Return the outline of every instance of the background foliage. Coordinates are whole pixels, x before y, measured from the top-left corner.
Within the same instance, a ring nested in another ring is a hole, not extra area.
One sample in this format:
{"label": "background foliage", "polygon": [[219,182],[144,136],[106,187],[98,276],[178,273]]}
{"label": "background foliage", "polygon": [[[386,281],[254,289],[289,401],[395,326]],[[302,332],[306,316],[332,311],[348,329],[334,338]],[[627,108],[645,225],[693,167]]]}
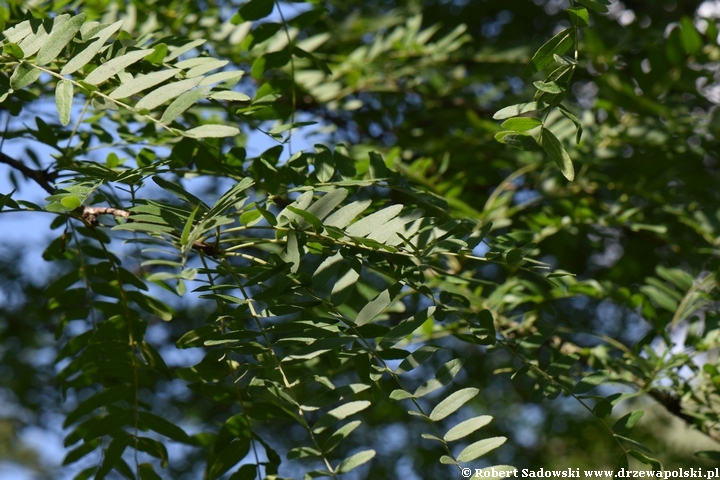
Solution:
{"label": "background foliage", "polygon": [[[717,262],[718,253],[717,64],[719,57],[716,3],[626,1],[426,2],[167,2],[12,2],[1,11],[3,132],[0,159],[12,189],[1,196],[2,220],[19,215],[51,234],[39,253],[26,241],[3,245],[0,310],[2,419],[0,456],[50,478],[270,478],[316,476],[440,478],[458,474],[458,466],[538,468],[669,468],[718,465]],[[36,427],[63,436],[63,470],[38,461],[24,434]],[[48,274],[31,275],[42,260]]]}

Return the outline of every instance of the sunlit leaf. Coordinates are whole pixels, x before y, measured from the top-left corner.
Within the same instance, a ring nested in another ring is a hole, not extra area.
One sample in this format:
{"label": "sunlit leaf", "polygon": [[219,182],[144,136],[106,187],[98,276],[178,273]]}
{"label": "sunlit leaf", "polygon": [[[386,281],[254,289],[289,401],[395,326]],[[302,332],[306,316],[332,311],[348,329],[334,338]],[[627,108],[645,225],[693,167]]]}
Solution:
{"label": "sunlit leaf", "polygon": [[501,127],[508,130],[519,131],[523,131],[530,130],[537,127],[542,125],[542,123],[539,119],[531,117],[517,117],[515,118],[511,118],[502,123]]}
{"label": "sunlit leaf", "polygon": [[589,15],[588,11],[584,8],[580,7],[571,7],[566,10],[573,24],[578,27],[585,27],[589,26]]}
{"label": "sunlit leaf", "polygon": [[6,43],[3,47],[3,54],[11,56],[17,59],[23,59],[25,55],[21,47],[15,43]]}
{"label": "sunlit leaf", "polygon": [[468,446],[460,452],[457,458],[459,462],[467,462],[472,461],[480,457],[504,444],[508,438],[502,437],[493,437],[491,438],[483,439]]}
{"label": "sunlit leaf", "polygon": [[152,87],[172,77],[180,71],[176,69],[168,69],[139,76],[134,78],[130,81],[121,85],[110,94],[110,98],[117,99],[125,98]]}
{"label": "sunlit leaf", "polygon": [[493,119],[497,120],[501,120],[517,116],[528,112],[540,110],[546,107],[544,104],[539,102],[531,102],[527,103],[518,104],[506,107],[498,111],[493,115]]}
{"label": "sunlit leaf", "polygon": [[425,382],[418,387],[414,393],[414,396],[419,398],[432,392],[451,382],[459,372],[465,361],[459,358],[455,358],[441,366],[436,373],[435,377]]}
{"label": "sunlit leaf", "polygon": [[370,200],[359,200],[351,203],[343,207],[331,215],[325,220],[324,225],[333,226],[339,228],[343,228],[350,224],[356,217],[370,206],[371,202]]}
{"label": "sunlit leaf", "polygon": [[552,63],[554,54],[564,54],[574,43],[574,28],[567,28],[558,33],[547,42],[536,52],[523,72],[523,77],[529,77],[542,70]]}
{"label": "sunlit leaf", "polygon": [[225,91],[220,91],[211,93],[208,97],[216,100],[227,101],[238,101],[242,102],[251,100],[251,98],[243,93],[227,90]]}
{"label": "sunlit leaf", "polygon": [[193,128],[184,132],[185,135],[192,138],[214,138],[231,137],[240,134],[240,130],[238,128],[225,125],[216,125],[208,124]]}
{"label": "sunlit leaf", "polygon": [[50,33],[49,37],[46,42],[36,55],[36,63],[42,66],[54,60],[73,38],[80,29],[86,17],[84,12],[74,16],[58,27],[54,28]]}
{"label": "sunlit leaf", "polygon": [[479,392],[479,389],[470,387],[472,388],[466,388],[455,392],[446,398],[435,407],[430,414],[430,419],[434,421],[439,421],[454,413],[463,405],[476,396]]}
{"label": "sunlit leaf", "polygon": [[361,326],[371,321],[392,303],[402,287],[402,284],[398,283],[381,292],[372,300],[363,307],[358,314],[355,320],[356,326]]}
{"label": "sunlit leaf", "polygon": [[17,67],[10,78],[10,84],[13,89],[18,90],[35,82],[40,76],[42,72],[28,63],[22,62]]}
{"label": "sunlit leaf", "polygon": [[640,419],[644,414],[644,410],[637,410],[632,412],[625,415],[615,422],[612,427],[613,432],[618,434],[622,434],[627,431],[631,429]]}
{"label": "sunlit leaf", "polygon": [[64,75],[73,73],[89,63],[100,50],[105,43],[112,35],[118,31],[123,24],[125,20],[120,20],[97,32],[92,38],[96,38],[96,40],[89,44],[81,51],[68,61],[62,69],[60,73]]}
{"label": "sunlit leaf", "polygon": [[341,474],[346,473],[363,464],[366,463],[376,456],[376,452],[373,450],[365,450],[352,455],[341,462],[336,469],[337,474]]}
{"label": "sunlit leaf", "polygon": [[119,57],[114,58],[103,64],[91,72],[84,80],[88,85],[97,85],[107,80],[129,66],[139,61],[154,51],[151,49],[144,49],[127,53]]}
{"label": "sunlit leaf", "polygon": [[179,116],[195,104],[206,95],[209,90],[208,86],[201,88],[196,88],[184,93],[175,99],[165,110],[161,118],[161,123],[168,124],[175,120]]}
{"label": "sunlit leaf", "polygon": [[55,99],[60,123],[64,126],[68,124],[70,120],[70,116],[73,98],[73,87],[72,83],[66,80],[60,80],[56,86]]}
{"label": "sunlit leaf", "polygon": [[455,426],[448,431],[443,438],[445,441],[449,442],[461,439],[473,433],[491,422],[493,418],[490,416],[484,415],[482,416],[474,417],[464,421]]}
{"label": "sunlit leaf", "polygon": [[160,87],[145,95],[134,107],[138,110],[146,109],[150,110],[162,104],[171,99],[175,98],[198,85],[202,79],[201,76],[170,83]]}

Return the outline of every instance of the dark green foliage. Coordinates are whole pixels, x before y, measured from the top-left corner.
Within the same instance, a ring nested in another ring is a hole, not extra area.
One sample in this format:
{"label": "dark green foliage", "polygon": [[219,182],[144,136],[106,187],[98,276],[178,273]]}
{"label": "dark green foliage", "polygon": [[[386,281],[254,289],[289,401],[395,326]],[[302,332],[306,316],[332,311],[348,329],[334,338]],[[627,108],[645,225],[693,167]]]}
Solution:
{"label": "dark green foliage", "polygon": [[[55,332],[55,372],[27,364],[0,350],[15,379],[0,385],[15,393],[19,406],[40,413],[49,406],[28,400],[32,382],[53,378],[45,387],[64,398],[65,465],[82,465],[75,478],[184,478],[235,479],[356,475],[392,478],[403,461],[427,479],[459,475],[460,467],[512,463],[519,467],[664,468],[677,462],[673,452],[652,453],[662,443],[647,434],[645,406],[631,403],[638,397],[653,399],[681,421],[717,438],[719,370],[705,355],[717,348],[717,204],[716,113],[697,89],[713,80],[705,66],[718,59],[717,30],[710,21],[704,37],[688,11],[635,10],[643,18],[622,27],[602,0],[580,0],[565,11],[485,2],[391,5],[380,2],[333,2],[299,11],[282,2],[250,0],[231,13],[213,1],[204,6],[174,1],[110,11],[108,2],[48,3],[28,11],[21,4],[3,11],[0,101],[8,120],[2,142],[15,148],[32,141],[18,160],[3,152],[0,162],[48,191],[42,207],[24,200],[22,189],[0,196],[2,214],[52,215],[55,232],[42,257],[57,268],[41,302],[36,288],[24,284],[19,308],[1,307],[0,336],[28,351],[39,347],[37,332]],[[566,449],[554,459],[543,444],[525,448],[505,436],[524,421],[524,405],[545,400],[541,432],[554,430]],[[400,457],[383,433],[396,429],[410,436]],[[57,118],[30,108],[45,102],[57,109]],[[298,133],[321,133],[311,149]],[[171,452],[179,445],[189,454],[175,462]],[[695,457],[712,461],[716,452],[705,449]],[[43,144],[53,155],[37,155],[34,144]],[[20,278],[9,265],[2,278]],[[270,147],[252,144],[260,134]],[[17,320],[23,311],[32,329]],[[565,413],[569,400],[579,413]],[[678,22],[663,38],[664,26]]]}

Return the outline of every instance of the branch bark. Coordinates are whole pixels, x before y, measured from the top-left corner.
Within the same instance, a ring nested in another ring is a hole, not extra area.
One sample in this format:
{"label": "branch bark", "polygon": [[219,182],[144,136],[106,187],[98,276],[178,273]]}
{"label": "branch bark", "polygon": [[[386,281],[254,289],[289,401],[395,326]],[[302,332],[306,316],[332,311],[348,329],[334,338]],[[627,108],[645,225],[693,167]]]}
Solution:
{"label": "branch bark", "polygon": [[55,193],[55,188],[50,184],[56,177],[56,173],[51,173],[45,170],[31,169],[22,162],[14,159],[5,154],[0,151],[0,163],[4,163],[21,172],[25,177],[35,181],[37,183],[46,191],[51,195]]}
{"label": "branch bark", "polygon": [[[0,163],[6,164],[22,173],[25,177],[34,181],[41,187],[51,195],[56,193],[56,189],[52,186],[51,182],[56,178],[57,174],[46,170],[32,169],[27,166],[22,162],[12,158],[4,153],[0,152]],[[128,221],[132,221],[129,211],[111,207],[102,207],[80,206],[76,211],[85,224],[90,227],[98,226],[98,215],[111,215],[128,219]],[[197,241],[193,243],[193,249],[204,252],[209,255],[215,255],[219,253],[214,245]]]}

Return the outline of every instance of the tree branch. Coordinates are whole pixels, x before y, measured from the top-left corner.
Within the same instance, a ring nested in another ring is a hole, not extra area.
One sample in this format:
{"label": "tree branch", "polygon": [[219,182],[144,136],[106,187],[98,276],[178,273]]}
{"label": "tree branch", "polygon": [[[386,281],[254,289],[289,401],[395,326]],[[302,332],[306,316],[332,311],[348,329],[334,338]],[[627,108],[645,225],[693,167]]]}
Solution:
{"label": "tree branch", "polygon": [[[130,213],[129,211],[111,207],[97,207],[81,206],[76,210],[80,215],[81,218],[88,226],[93,227],[98,225],[97,215],[111,215],[124,218],[131,222]],[[192,246],[193,249],[202,251],[207,254],[213,256],[219,253],[218,249],[213,245],[205,242],[195,241]],[[179,238],[179,235],[172,233],[169,234],[175,238]]]}
{"label": "tree branch", "polygon": [[[50,183],[56,178],[57,174],[49,172],[45,170],[32,169],[28,167],[20,161],[16,160],[1,152],[0,153],[0,163],[6,164],[19,171],[27,178],[33,180],[51,195],[57,191]],[[112,215],[118,217],[122,217],[131,220],[129,211],[111,207],[97,207],[81,206],[77,210],[81,219],[90,227],[98,225],[97,215]],[[193,243],[192,248],[203,252],[210,255],[215,255],[219,253],[214,245],[197,241]]]}
{"label": "tree branch", "polygon": [[720,443],[720,433],[715,430],[710,426],[699,424],[698,419],[683,412],[682,406],[679,398],[667,392],[652,389],[647,393],[664,407],[666,411],[684,422],[691,427],[700,427],[700,430],[713,440]]}
{"label": "tree branch", "polygon": [[50,194],[55,194],[55,188],[50,184],[56,177],[56,173],[51,173],[45,170],[32,169],[28,167],[23,163],[10,157],[0,151],[0,163],[4,163],[21,172],[26,178],[34,180],[37,183]]}

